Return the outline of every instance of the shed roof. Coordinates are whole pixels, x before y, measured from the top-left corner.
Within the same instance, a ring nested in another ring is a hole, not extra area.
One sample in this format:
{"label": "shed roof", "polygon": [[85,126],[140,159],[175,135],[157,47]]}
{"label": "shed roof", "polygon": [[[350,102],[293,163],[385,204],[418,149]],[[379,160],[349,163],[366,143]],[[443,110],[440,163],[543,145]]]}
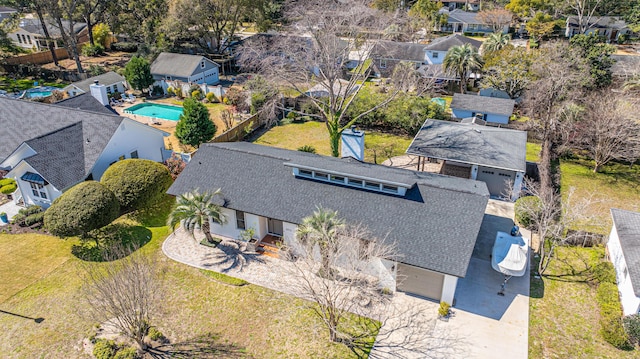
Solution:
{"label": "shed roof", "polygon": [[526,150],[527,132],[468,123],[462,123],[427,119],[415,137],[412,143],[406,152],[410,154],[496,168],[526,172]]}
{"label": "shed roof", "polygon": [[[221,188],[226,207],[295,224],[314,212],[318,206],[335,210],[348,222],[365,224],[375,235],[389,241],[395,241],[402,256],[402,262],[439,272],[461,277],[465,276],[480,227],[489,195],[486,185],[481,182],[395,168],[360,162],[350,158],[341,159],[241,142],[231,143],[208,143],[201,146],[196,154],[168,191],[173,196],[197,189],[203,191]],[[368,177],[380,180],[413,184],[404,197],[333,184],[294,176],[292,169],[296,165],[316,168],[356,176]]]}
{"label": "shed roof", "polygon": [[453,109],[458,109],[465,110],[487,114],[494,114],[507,116],[511,116],[515,105],[515,101],[510,99],[505,99],[493,97],[473,95],[461,94],[455,93],[450,106]]}
{"label": "shed roof", "polygon": [[161,52],[151,65],[151,73],[158,75],[166,75],[185,78],[191,76],[200,65],[201,61],[206,61],[218,66],[218,64],[203,56],[199,55],[193,55],[163,52]]}
{"label": "shed roof", "polygon": [[634,291],[635,295],[640,297],[640,213],[619,209],[612,208],[611,213],[613,221],[621,246],[623,254]]}

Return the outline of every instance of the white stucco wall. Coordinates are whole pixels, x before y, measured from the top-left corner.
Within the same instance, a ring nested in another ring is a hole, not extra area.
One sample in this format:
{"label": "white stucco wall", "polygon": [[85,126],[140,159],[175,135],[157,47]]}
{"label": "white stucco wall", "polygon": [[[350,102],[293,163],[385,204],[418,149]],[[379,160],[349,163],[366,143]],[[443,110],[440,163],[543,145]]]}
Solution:
{"label": "white stucco wall", "polygon": [[39,173],[25,162],[21,162],[8,173],[7,177],[12,178],[16,180],[19,190],[22,195],[25,205],[38,205],[44,208],[48,208],[54,200],[58,198],[63,193],[51,184],[44,185],[44,189],[47,197],[46,199],[34,196],[29,182],[24,181],[20,179],[26,172]]}
{"label": "white stucco wall", "polygon": [[631,281],[631,279],[626,270],[626,264],[616,229],[614,225],[611,231],[607,245],[610,257],[616,271],[617,283],[623,309],[624,315],[629,315],[637,313],[640,305],[640,298],[636,297]]}
{"label": "white stucco wall", "polygon": [[93,168],[91,172],[94,180],[99,180],[108,167],[114,162],[118,161],[120,157],[131,158],[131,154],[134,150],[138,152],[138,158],[152,160],[158,162],[163,162],[162,151],[164,148],[164,135],[159,131],[141,123],[125,118],[122,122],[103,151]]}
{"label": "white stucco wall", "polygon": [[444,275],[444,278],[442,290],[441,302],[445,302],[451,305],[453,304],[458,278],[454,276],[448,275]]}
{"label": "white stucco wall", "polygon": [[446,55],[446,51],[435,51],[427,50],[426,53],[426,62],[429,64],[442,64]]}

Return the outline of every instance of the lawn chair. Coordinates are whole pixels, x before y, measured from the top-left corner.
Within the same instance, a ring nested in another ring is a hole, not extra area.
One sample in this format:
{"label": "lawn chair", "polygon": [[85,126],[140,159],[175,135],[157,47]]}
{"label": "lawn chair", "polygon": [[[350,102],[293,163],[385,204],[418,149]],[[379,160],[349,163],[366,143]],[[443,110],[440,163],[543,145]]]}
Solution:
{"label": "lawn chair", "polygon": [[110,101],[110,106],[112,107],[123,106],[123,104],[122,102],[117,100],[113,98],[111,98]]}
{"label": "lawn chair", "polygon": [[132,100],[128,97],[126,93],[123,93],[121,96],[121,97],[124,102],[131,103],[134,101]]}

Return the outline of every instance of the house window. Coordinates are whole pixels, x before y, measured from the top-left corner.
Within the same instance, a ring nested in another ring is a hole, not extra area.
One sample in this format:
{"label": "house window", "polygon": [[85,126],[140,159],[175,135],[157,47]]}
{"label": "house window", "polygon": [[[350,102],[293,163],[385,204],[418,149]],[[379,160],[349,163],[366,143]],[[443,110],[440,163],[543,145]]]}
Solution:
{"label": "house window", "polygon": [[314,177],[320,179],[327,180],[327,174],[325,173],[319,172],[315,172],[314,175]]}
{"label": "house window", "polygon": [[22,42],[26,44],[27,43],[25,35],[22,35]]}
{"label": "house window", "polygon": [[112,91],[115,92],[119,91],[118,90],[117,85],[113,85],[112,87]]}
{"label": "house window", "polygon": [[353,186],[357,186],[361,187],[362,185],[362,181],[360,180],[349,178],[348,180],[348,184]]}
{"label": "house window", "polygon": [[204,60],[200,62],[202,63],[200,64],[201,68],[205,68],[206,66],[205,61]]}
{"label": "house window", "polygon": [[434,59],[439,57],[439,53],[437,52],[432,52],[432,56]]}
{"label": "house window", "polygon": [[172,79],[171,76],[166,76],[166,80],[169,81],[173,80]]}
{"label": "house window", "polygon": [[386,59],[381,59],[380,62],[380,68],[384,68],[383,69],[387,67],[387,64]]}
{"label": "house window", "polygon": [[32,44],[32,41],[30,35],[27,35],[27,39],[29,44]]}
{"label": "house window", "polygon": [[112,87],[107,86],[106,89],[107,93],[110,94],[112,93],[111,88]]}
{"label": "house window", "polygon": [[365,181],[365,188],[370,189],[378,190],[380,189],[380,185],[378,183]]}
{"label": "house window", "polygon": [[387,185],[382,184],[382,190],[386,192],[395,193],[399,192],[398,191],[398,187]]}
{"label": "house window", "polygon": [[19,43],[23,43],[22,42],[20,35],[21,34],[17,34],[17,39]]}
{"label": "house window", "polygon": [[312,177],[312,171],[300,169],[298,172],[299,175],[301,176],[308,177]]}
{"label": "house window", "polygon": [[344,181],[345,177],[333,175],[331,175],[330,178],[331,181],[340,183],[344,183]]}
{"label": "house window", "polygon": [[47,199],[47,195],[43,185],[42,184],[30,182],[30,186],[32,190],[32,192],[35,197],[39,197],[45,199]]}
{"label": "house window", "polygon": [[135,159],[139,158],[138,151],[136,150],[132,152],[131,151],[130,156],[131,158],[135,158]]}
{"label": "house window", "polygon": [[245,217],[245,213],[242,211],[235,210],[236,218],[236,225],[237,229],[240,229],[245,230],[246,228]]}

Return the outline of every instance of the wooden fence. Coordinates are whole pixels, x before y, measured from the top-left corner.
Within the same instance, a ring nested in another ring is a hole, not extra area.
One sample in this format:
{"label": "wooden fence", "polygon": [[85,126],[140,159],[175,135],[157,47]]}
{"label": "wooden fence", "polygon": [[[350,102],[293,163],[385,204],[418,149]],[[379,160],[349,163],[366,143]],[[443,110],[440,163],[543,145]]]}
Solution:
{"label": "wooden fence", "polygon": [[227,131],[213,138],[210,142],[234,142],[243,140],[246,135],[252,132],[260,126],[257,116],[258,115],[254,115],[242,121]]}
{"label": "wooden fence", "polygon": [[[44,64],[48,63],[53,62],[53,58],[51,52],[48,50],[39,52],[7,58],[3,61],[6,63],[11,65],[22,64]],[[58,59],[60,60],[69,58],[68,52],[63,48],[59,48],[54,50]]]}

